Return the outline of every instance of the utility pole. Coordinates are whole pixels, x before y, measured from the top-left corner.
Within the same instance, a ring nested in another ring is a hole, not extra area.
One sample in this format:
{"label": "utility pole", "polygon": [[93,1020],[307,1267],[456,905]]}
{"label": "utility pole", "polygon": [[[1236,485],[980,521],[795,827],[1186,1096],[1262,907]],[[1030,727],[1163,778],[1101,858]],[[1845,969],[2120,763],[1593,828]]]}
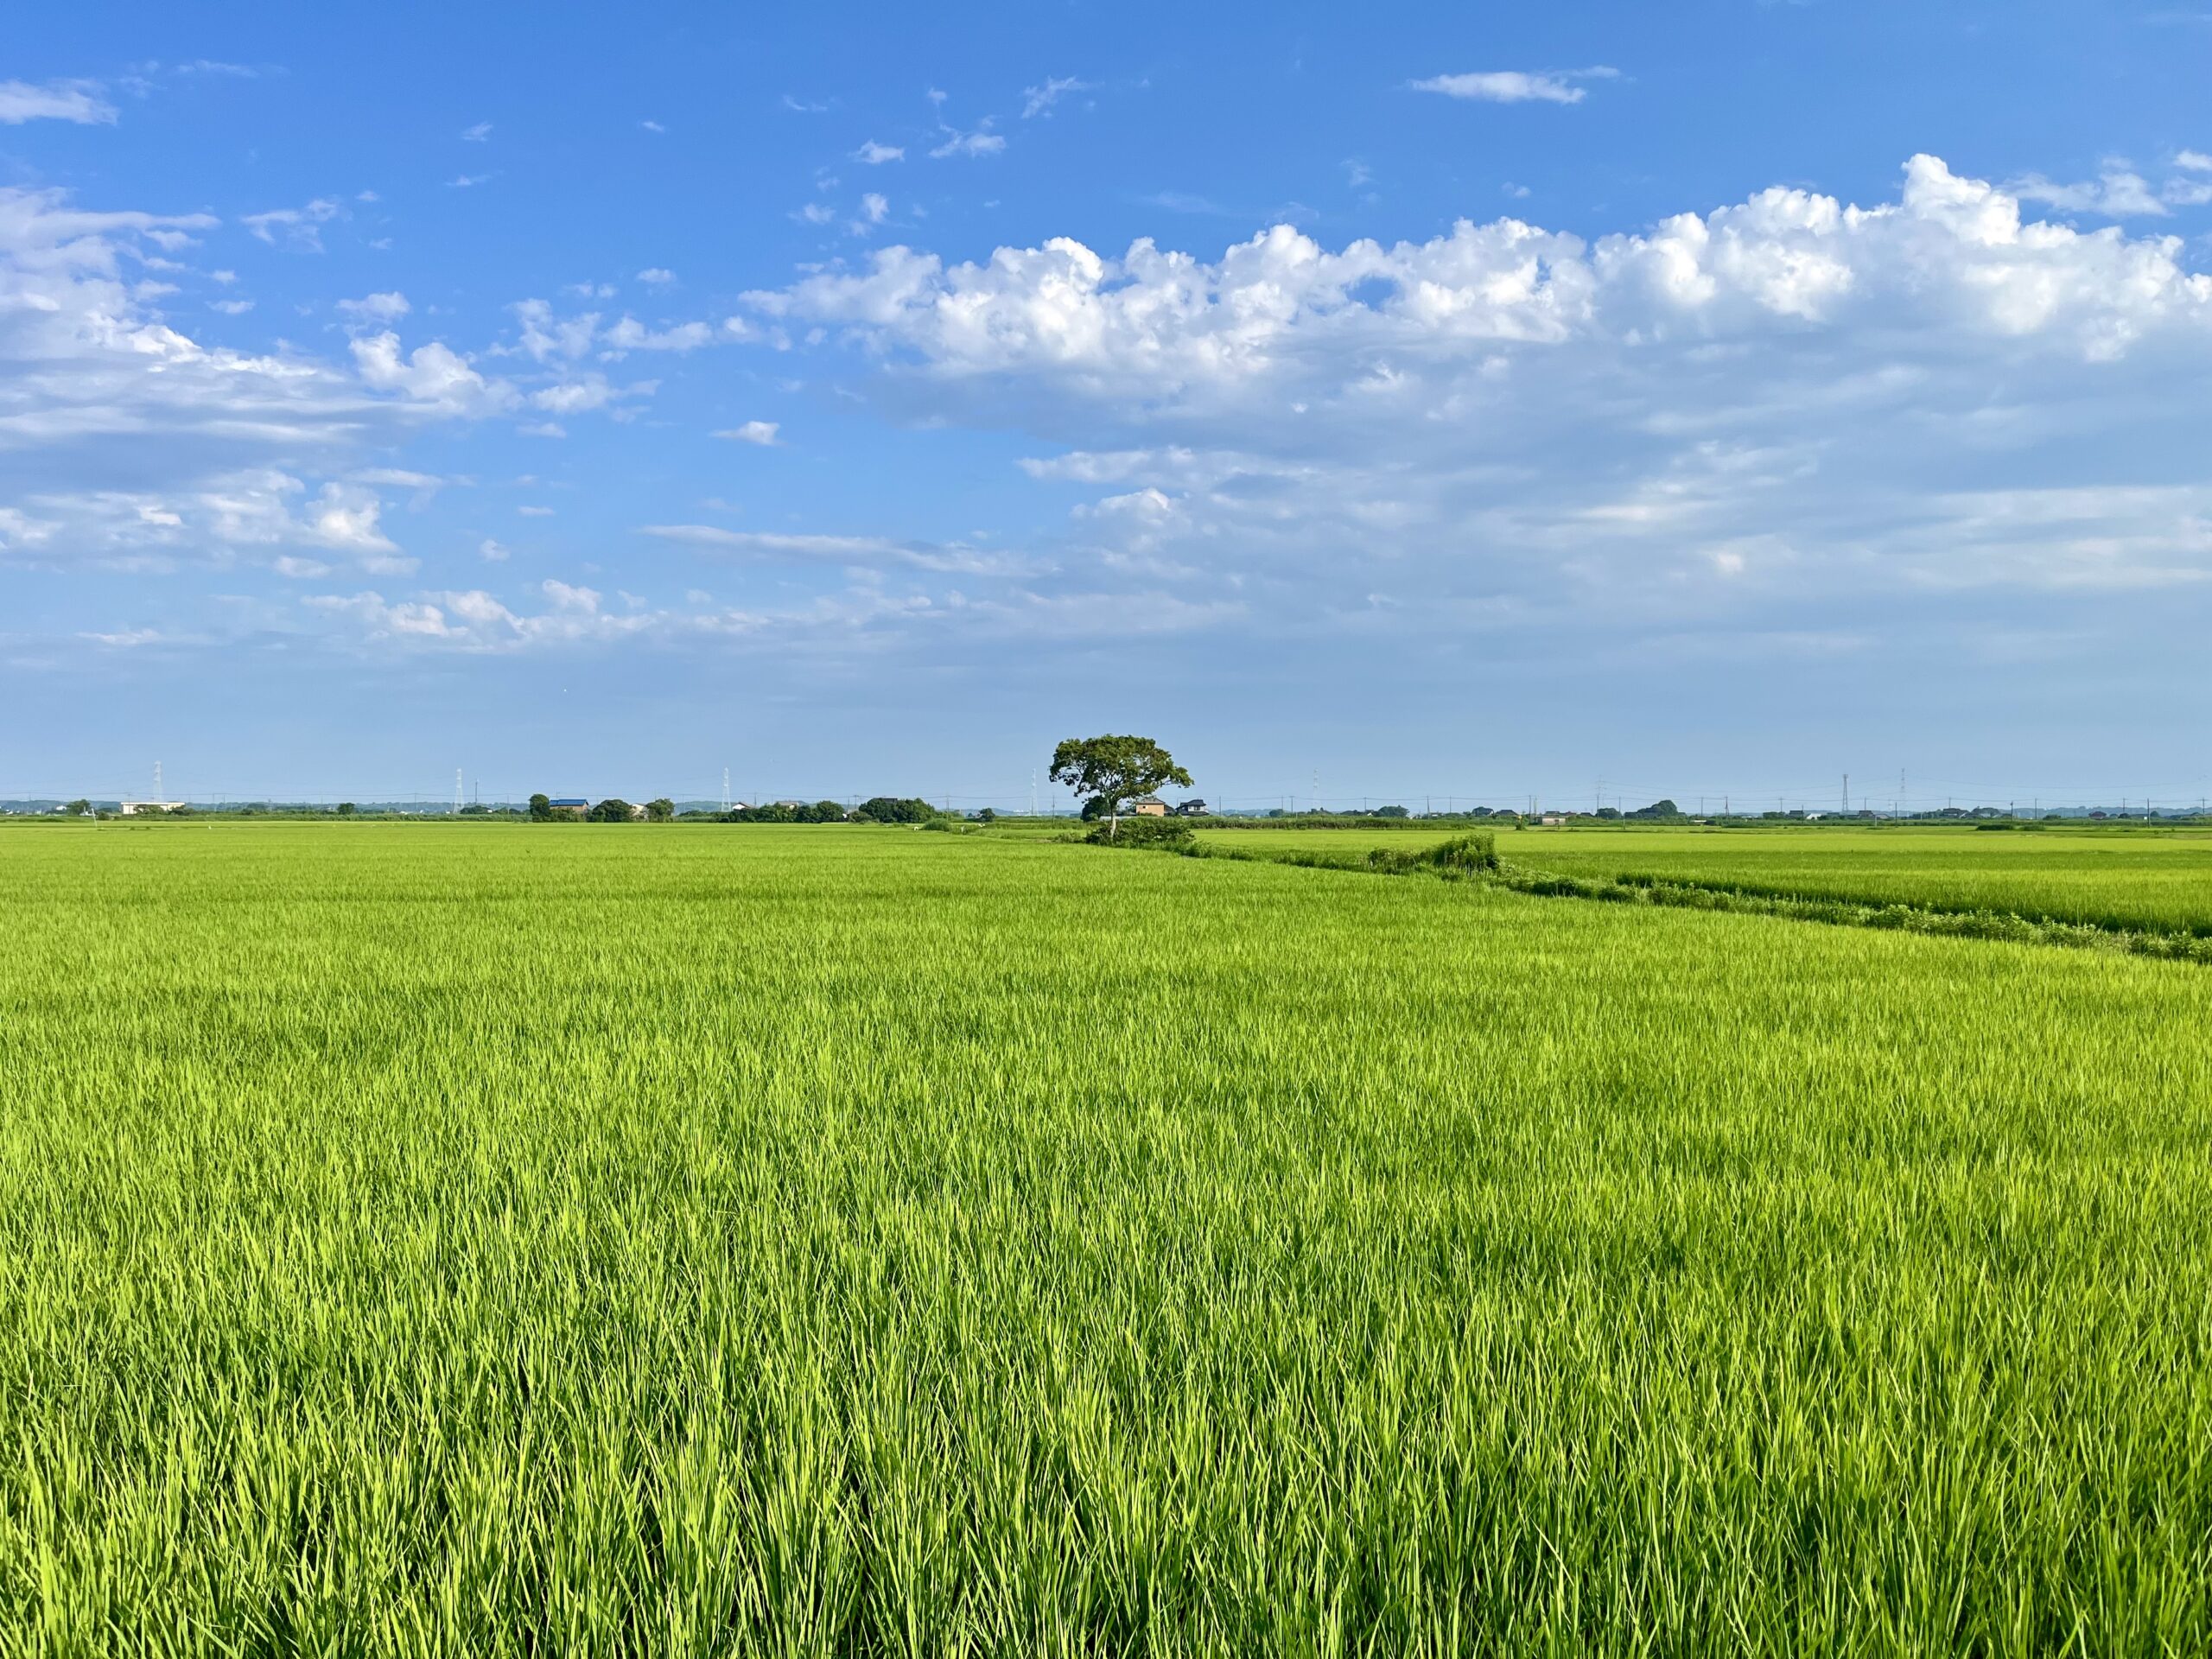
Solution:
{"label": "utility pole", "polygon": [[727,766],[722,772],[722,785],[721,803],[722,810],[726,812],[730,810],[731,804],[729,771]]}
{"label": "utility pole", "polygon": [[1037,814],[1037,770],[1033,767],[1030,781],[1029,799],[1029,815],[1033,819]]}
{"label": "utility pole", "polygon": [[456,773],[454,812],[456,817],[461,814],[464,804],[463,768],[456,767]]}
{"label": "utility pole", "polygon": [[1847,772],[1843,774],[1842,782],[1842,816],[1849,817],[1849,775]]}
{"label": "utility pole", "polygon": [[154,764],[154,797],[157,804],[164,801],[162,763],[157,760]]}

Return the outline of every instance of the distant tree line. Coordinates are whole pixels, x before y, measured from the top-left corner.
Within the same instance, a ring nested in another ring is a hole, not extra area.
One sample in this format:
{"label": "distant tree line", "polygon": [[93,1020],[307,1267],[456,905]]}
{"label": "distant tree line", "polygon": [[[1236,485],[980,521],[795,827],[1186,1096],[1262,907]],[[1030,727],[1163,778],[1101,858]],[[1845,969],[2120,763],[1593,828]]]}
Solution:
{"label": "distant tree line", "polygon": [[[685,821],[742,823],[823,823],[855,821],[887,823],[926,823],[948,816],[918,798],[874,797],[851,809],[828,798],[813,803],[786,802],[738,806],[720,811],[684,813]],[[678,817],[673,801],[663,797],[637,807],[620,798],[608,798],[581,809],[556,807],[550,797],[539,792],[530,797],[526,814],[534,823],[579,819],[593,823],[669,822]]]}

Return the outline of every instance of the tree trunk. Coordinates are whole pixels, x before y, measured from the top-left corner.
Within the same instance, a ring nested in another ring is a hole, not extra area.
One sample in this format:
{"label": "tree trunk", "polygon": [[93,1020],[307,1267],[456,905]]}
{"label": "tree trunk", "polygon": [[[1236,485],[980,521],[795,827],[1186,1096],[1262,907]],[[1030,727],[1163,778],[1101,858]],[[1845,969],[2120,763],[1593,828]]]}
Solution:
{"label": "tree trunk", "polygon": [[1109,841],[1117,839],[1118,830],[1118,802],[1109,810]]}

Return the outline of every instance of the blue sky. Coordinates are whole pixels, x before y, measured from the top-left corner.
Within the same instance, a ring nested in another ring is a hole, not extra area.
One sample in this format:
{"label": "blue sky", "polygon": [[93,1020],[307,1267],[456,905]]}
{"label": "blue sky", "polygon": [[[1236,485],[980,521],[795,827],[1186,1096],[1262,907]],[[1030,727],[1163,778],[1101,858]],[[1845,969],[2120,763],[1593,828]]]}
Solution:
{"label": "blue sky", "polygon": [[2204,453],[2212,350],[2212,7],[2111,4],[1707,3],[1669,5],[627,8],[48,7],[12,24],[0,65],[0,794],[139,791],[157,758],[180,792],[368,796],[444,791],[671,793],[907,791],[1011,804],[1060,736],[1137,728],[1170,742],[1214,799],[1721,794],[1825,801],[1848,770],[1862,794],[2063,798],[2212,791],[2203,658],[2212,510]]}

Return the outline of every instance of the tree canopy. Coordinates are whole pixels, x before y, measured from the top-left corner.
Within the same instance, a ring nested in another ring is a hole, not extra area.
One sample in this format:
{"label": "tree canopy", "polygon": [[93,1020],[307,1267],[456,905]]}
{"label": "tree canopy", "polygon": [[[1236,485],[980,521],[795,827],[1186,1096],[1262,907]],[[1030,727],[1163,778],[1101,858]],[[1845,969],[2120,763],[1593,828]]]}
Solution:
{"label": "tree canopy", "polygon": [[849,813],[839,802],[825,799],[810,804],[779,802],[733,808],[719,815],[721,822],[745,823],[827,823],[845,822]]}
{"label": "tree canopy", "polygon": [[924,823],[939,816],[938,809],[918,798],[870,798],[854,810],[853,817],[882,823]]}
{"label": "tree canopy", "polygon": [[1104,816],[1109,820],[1109,838],[1118,834],[1118,817],[1124,804],[1170,784],[1189,788],[1193,779],[1156,741],[1141,736],[1107,734],[1088,739],[1063,741],[1054,751],[1050,775],[1084,800],[1087,817]]}

